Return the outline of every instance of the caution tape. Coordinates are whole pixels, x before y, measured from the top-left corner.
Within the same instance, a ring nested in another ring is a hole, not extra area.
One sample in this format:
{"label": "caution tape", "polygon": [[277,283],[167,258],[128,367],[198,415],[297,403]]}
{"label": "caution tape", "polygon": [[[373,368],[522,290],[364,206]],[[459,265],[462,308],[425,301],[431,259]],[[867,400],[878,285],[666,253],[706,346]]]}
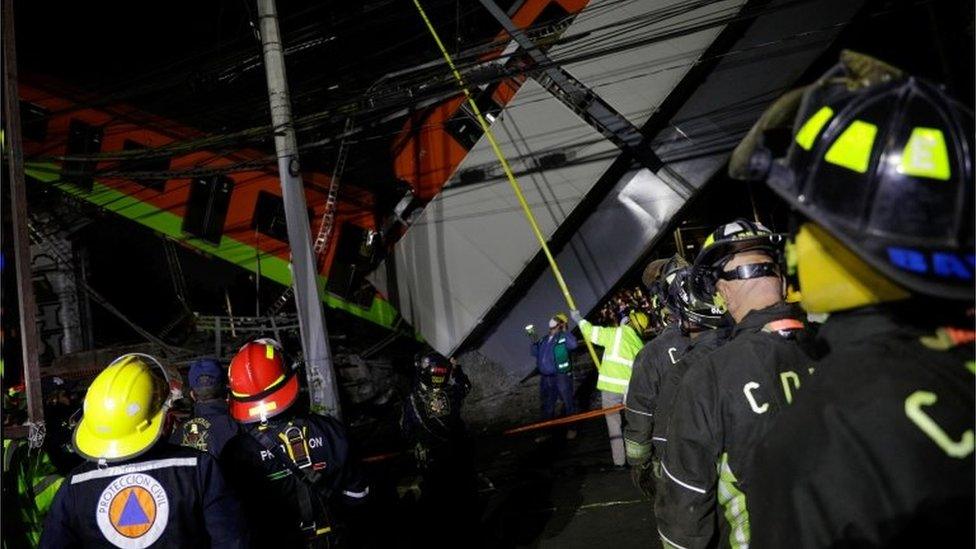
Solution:
{"label": "caution tape", "polygon": [[[421,5],[419,0],[414,0],[414,4],[442,54],[466,99],[469,106],[477,119],[493,151],[498,159],[515,194],[522,208],[524,214],[550,265],[557,283],[562,292],[566,302],[572,311],[578,309],[571,295],[560,270],[554,258],[518,183],[488,124],[464,82],[451,57]],[[599,369],[601,363],[590,340],[584,337],[583,339],[595,366]]]}
{"label": "caution tape", "polygon": [[612,407],[589,411],[559,418],[530,424],[508,430],[502,434],[509,435],[561,425],[573,423],[592,418],[598,417],[617,412],[623,409],[625,405],[621,404]]}

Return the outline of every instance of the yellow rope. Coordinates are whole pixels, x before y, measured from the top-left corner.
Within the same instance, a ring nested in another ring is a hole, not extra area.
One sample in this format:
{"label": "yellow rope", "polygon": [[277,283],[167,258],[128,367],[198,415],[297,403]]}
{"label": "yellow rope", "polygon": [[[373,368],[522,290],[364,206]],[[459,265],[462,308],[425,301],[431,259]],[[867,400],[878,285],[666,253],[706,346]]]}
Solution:
{"label": "yellow rope", "polygon": [[[418,0],[414,0],[414,4],[450,68],[470,107],[474,113],[503,169],[512,188],[520,204],[532,230],[540,244],[544,253],[547,258],[557,282],[570,309],[575,311],[577,308],[556,262],[553,256],[517,181],[506,159],[492,133],[488,124],[480,111],[435,29]],[[600,369],[600,362],[590,340],[584,335],[583,340],[596,367]]]}

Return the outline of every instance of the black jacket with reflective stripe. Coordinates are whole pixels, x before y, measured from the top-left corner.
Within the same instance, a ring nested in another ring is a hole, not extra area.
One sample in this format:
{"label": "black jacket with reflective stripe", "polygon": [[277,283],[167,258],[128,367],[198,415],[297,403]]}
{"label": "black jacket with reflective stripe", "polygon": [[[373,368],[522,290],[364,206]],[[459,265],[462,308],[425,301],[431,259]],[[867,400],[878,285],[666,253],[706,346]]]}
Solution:
{"label": "black jacket with reflective stripe", "polygon": [[[242,431],[228,442],[221,455],[221,464],[224,468],[228,483],[241,499],[245,517],[253,529],[254,544],[258,547],[289,547],[293,544],[302,544],[305,537],[300,528],[302,513],[298,490],[305,490],[307,485],[295,477],[290,469],[279,459],[280,452],[271,453],[247,431],[258,429],[258,424],[244,425]],[[319,509],[318,498],[313,498],[314,511],[323,518],[316,520],[322,528],[332,515],[341,510],[335,504],[354,505],[364,502],[368,494],[368,485],[357,464],[351,460],[349,442],[343,426],[333,418],[311,414],[304,417],[280,416],[270,419],[264,432],[271,440],[283,443],[279,437],[291,424],[305,429],[311,460],[310,468],[322,476],[315,489],[328,509]]]}
{"label": "black jacket with reflective stripe", "polygon": [[654,503],[661,540],[686,548],[709,547],[718,539],[722,545],[748,543],[748,507],[744,497],[751,479],[741,471],[748,456],[771,426],[774,417],[791,401],[796,390],[807,381],[814,360],[809,330],[805,328],[780,332],[763,330],[769,322],[788,319],[801,323],[806,316],[797,306],[782,303],[752,312],[734,327],[731,339],[718,350],[693,359],[680,382],[667,431],[667,449],[661,466],[665,479]]}
{"label": "black jacket with reflective stripe", "polygon": [[628,458],[633,462],[640,461],[649,457],[661,382],[682,356],[689,345],[690,339],[681,330],[677,324],[670,324],[657,336],[644,346],[635,358],[631,377],[625,401],[626,406],[625,415],[627,420],[624,431],[624,435]]}
{"label": "black jacket with reflective stripe", "polygon": [[246,531],[237,500],[227,490],[215,460],[208,454],[191,449],[160,442],[147,453],[134,459],[100,468],[96,463],[87,462],[74,469],[61,485],[45,523],[39,547],[44,548],[95,547],[217,547],[228,548],[245,546]]}
{"label": "black jacket with reflective stripe", "polygon": [[758,450],[749,466],[755,471],[750,489],[753,544],[755,548],[884,547],[973,547],[974,485],[974,348],[972,343],[951,347],[932,337],[936,328],[913,328],[889,309],[877,308],[832,314],[819,333],[829,352],[817,365],[817,376],[802,390],[795,405],[781,416]]}
{"label": "black jacket with reflective stripe", "polygon": [[727,342],[731,333],[731,328],[726,327],[706,331],[690,342],[682,357],[674,367],[668,370],[660,383],[658,402],[655,413],[655,420],[652,436],[654,458],[662,461],[665,452],[667,440],[667,429],[673,408],[674,400],[689,364],[701,363],[698,357],[704,357]]}

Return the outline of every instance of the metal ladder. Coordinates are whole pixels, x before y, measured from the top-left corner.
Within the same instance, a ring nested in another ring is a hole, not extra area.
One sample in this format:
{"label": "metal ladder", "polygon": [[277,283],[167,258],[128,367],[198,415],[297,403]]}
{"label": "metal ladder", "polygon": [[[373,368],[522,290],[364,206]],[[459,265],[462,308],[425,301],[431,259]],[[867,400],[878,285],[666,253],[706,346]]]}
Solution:
{"label": "metal ladder", "polygon": [[[322,255],[328,247],[329,240],[334,226],[338,202],[338,195],[339,181],[342,175],[348,153],[347,139],[344,137],[340,142],[337,160],[331,178],[325,208],[320,223],[318,232],[313,244],[313,250],[318,266]],[[294,297],[294,286],[289,286],[265,311],[265,316],[276,316],[282,309]],[[343,132],[344,136],[352,129],[352,118],[347,118]]]}

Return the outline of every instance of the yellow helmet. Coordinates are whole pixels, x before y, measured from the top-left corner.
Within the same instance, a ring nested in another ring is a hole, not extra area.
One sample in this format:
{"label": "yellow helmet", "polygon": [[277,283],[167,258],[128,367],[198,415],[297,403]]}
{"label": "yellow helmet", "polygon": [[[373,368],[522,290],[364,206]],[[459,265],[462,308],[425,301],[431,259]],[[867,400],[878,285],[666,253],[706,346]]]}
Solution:
{"label": "yellow helmet", "polygon": [[[166,419],[166,414],[174,398],[172,387],[165,369],[158,360],[148,355],[133,353],[117,358],[97,376],[87,391],[83,408],[83,417],[75,429],[73,437],[73,446],[78,454],[92,461],[116,461],[135,457],[152,447],[161,436]],[[153,373],[153,365],[158,366],[163,374],[163,378]]]}
{"label": "yellow helmet", "polygon": [[631,311],[629,314],[629,321],[631,325],[640,335],[644,335],[648,330],[650,326],[650,319],[648,315],[641,311]]}
{"label": "yellow helmet", "polygon": [[562,324],[568,324],[569,320],[569,317],[565,314],[560,312],[556,314],[551,318]]}

